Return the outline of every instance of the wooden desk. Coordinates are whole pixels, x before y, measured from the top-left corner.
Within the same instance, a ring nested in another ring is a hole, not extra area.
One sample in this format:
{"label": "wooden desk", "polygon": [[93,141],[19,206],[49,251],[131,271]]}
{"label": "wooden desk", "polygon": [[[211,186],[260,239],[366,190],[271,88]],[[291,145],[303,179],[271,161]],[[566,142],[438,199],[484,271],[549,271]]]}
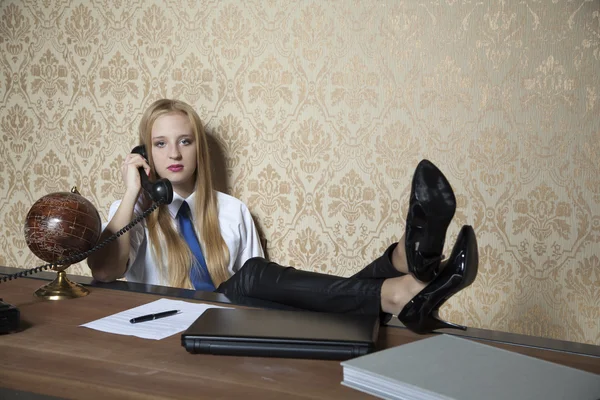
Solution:
{"label": "wooden desk", "polygon": [[[70,399],[157,399],[238,398],[245,397],[267,399],[287,398],[292,399],[359,399],[371,397],[341,385],[342,369],[338,361],[240,357],[190,354],[181,346],[180,334],[158,341],[105,333],[82,327],[78,325],[165,297],[175,297],[90,286],[90,295],[81,299],[56,301],[39,301],[31,294],[45,282],[36,279],[21,278],[15,281],[0,284],[0,298],[20,308],[23,330],[19,332],[0,336],[0,387]],[[600,358],[556,351],[491,342],[493,345],[600,374]],[[427,337],[414,334],[405,329],[396,327],[381,327],[380,347],[391,347]]]}

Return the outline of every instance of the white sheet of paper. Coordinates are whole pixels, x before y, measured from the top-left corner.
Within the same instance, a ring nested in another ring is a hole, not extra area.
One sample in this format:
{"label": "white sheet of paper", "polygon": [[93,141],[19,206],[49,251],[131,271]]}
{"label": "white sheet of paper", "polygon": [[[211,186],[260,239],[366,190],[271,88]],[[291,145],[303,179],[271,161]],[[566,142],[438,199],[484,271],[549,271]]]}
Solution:
{"label": "white sheet of paper", "polygon": [[[185,301],[165,299],[160,299],[153,302],[117,313],[82,325],[80,326],[110,333],[134,336],[142,338],[159,340],[184,331],[206,310],[210,308],[231,308],[199,303],[194,303]],[[132,324],[129,319],[145,315],[157,313],[171,310],[181,310],[178,314],[150,321]]]}

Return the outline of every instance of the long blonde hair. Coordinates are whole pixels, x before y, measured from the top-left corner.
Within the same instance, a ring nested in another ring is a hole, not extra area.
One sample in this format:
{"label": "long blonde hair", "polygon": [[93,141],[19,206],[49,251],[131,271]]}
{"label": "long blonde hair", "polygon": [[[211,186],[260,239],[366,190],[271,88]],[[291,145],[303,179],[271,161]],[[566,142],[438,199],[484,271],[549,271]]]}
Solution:
{"label": "long blonde hair", "polygon": [[[217,200],[212,184],[209,155],[206,136],[200,117],[190,105],[178,100],[162,99],[156,101],[147,108],[142,117],[139,127],[139,140],[141,144],[146,146],[151,173],[150,177],[152,180],[160,178],[156,172],[152,157],[151,144],[152,127],[159,117],[167,114],[178,113],[187,116],[191,124],[195,140],[197,156],[197,165],[195,177],[195,185],[194,224],[211,279],[216,287],[228,279],[229,250],[221,234],[218,217]],[[193,288],[189,277],[189,272],[194,258],[187,244],[176,229],[167,206],[163,205],[156,211],[149,215],[147,222],[150,242],[163,279],[168,281],[171,287]]]}

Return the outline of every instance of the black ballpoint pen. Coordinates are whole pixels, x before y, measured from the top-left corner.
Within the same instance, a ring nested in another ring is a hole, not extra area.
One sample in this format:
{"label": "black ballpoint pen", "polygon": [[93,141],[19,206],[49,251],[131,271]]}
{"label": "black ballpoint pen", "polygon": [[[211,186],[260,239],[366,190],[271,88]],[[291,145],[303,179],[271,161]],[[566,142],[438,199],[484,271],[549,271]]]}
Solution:
{"label": "black ballpoint pen", "polygon": [[180,310],[170,310],[172,311],[167,311],[154,314],[150,314],[138,317],[132,318],[130,321],[131,324],[149,321],[174,315],[180,312]]}

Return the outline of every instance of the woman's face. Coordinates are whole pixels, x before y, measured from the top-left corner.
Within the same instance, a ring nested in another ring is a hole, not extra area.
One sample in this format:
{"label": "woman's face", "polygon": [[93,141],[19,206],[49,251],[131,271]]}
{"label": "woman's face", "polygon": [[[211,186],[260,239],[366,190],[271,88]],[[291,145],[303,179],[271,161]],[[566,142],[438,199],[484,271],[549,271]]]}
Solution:
{"label": "woman's face", "polygon": [[151,137],[152,155],[156,172],[161,178],[165,178],[171,181],[174,191],[183,197],[187,197],[194,191],[197,154],[194,134],[188,117],[180,113],[172,113],[158,117],[153,125]]}

